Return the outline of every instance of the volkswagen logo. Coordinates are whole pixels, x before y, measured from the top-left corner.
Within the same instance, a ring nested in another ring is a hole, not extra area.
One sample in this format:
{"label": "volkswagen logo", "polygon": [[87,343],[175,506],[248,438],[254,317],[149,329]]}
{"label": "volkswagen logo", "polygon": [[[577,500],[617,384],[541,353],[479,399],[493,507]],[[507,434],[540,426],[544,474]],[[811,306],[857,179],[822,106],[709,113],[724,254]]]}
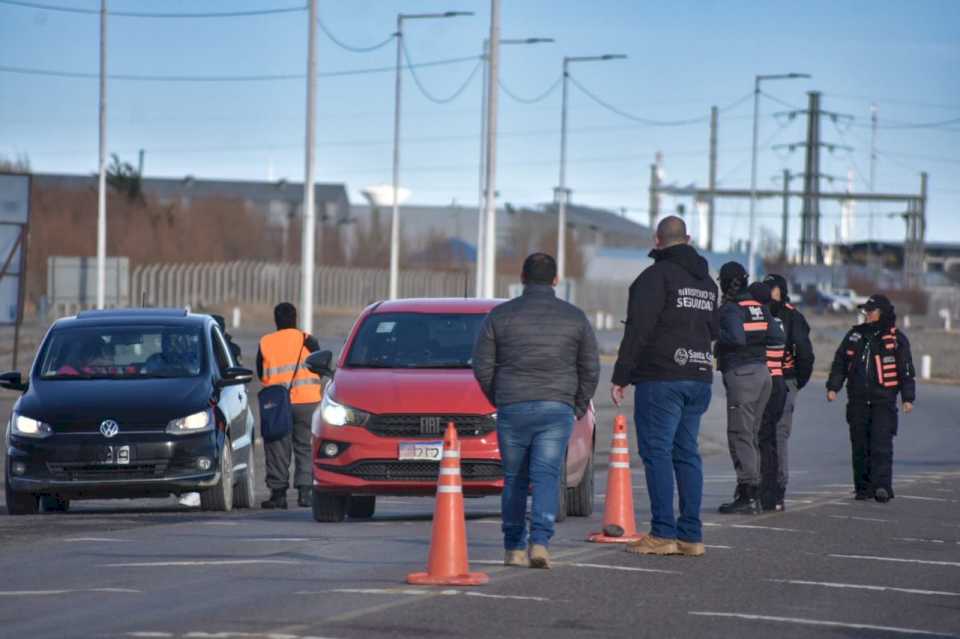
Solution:
{"label": "volkswagen logo", "polygon": [[119,431],[119,425],[116,421],[112,420],[104,420],[100,425],[99,429],[102,435],[107,438],[111,438],[117,435]]}

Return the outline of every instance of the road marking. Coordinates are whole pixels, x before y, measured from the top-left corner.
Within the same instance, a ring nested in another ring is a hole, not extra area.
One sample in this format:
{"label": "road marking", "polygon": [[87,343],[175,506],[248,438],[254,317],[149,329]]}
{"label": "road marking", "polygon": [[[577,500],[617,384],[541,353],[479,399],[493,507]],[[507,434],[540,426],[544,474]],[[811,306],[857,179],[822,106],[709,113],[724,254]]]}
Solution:
{"label": "road marking", "polygon": [[254,537],[252,538],[240,538],[234,539],[231,541],[246,542],[298,542],[321,541],[329,541],[322,538],[294,537]]}
{"label": "road marking", "polygon": [[788,499],[784,499],[785,503],[796,504],[811,504],[815,502],[813,500],[805,499]]}
{"label": "road marking", "polygon": [[739,524],[733,524],[729,527],[743,529],[749,529],[768,530],[782,532],[813,533],[813,531],[804,530],[788,528],[777,527],[757,525]]}
{"label": "road marking", "polygon": [[234,526],[238,525],[238,522],[228,521],[206,521],[200,523],[203,525],[207,525],[228,526]]}
{"label": "road marking", "polygon": [[886,523],[890,522],[890,520],[878,518],[872,518],[852,516],[834,515],[828,515],[828,517],[836,519],[845,519],[861,521],[876,522],[881,522]]}
{"label": "road marking", "polygon": [[898,494],[896,497],[902,499],[907,499],[927,501],[941,502],[950,503],[957,503],[957,500],[943,498],[937,497],[919,496],[909,495],[902,495]]}
{"label": "road marking", "polygon": [[106,564],[106,567],[174,567],[197,566],[238,565],[263,564],[296,564],[300,562],[289,560],[251,559],[245,560],[205,560],[183,561],[145,562],[118,563]]}
{"label": "road marking", "polygon": [[218,632],[192,631],[179,635],[169,632],[160,632],[140,631],[138,632],[129,632],[126,636],[141,639],[166,639],[179,637],[183,639],[331,639],[317,636],[304,636],[285,633],[267,632],[263,633],[222,631]]}
{"label": "road marking", "polygon": [[[666,574],[683,574],[678,571],[627,566],[572,562],[554,561],[553,565],[557,567],[562,567],[567,566],[574,567],[604,569],[620,571],[653,573]],[[471,563],[490,565],[502,565],[502,560],[472,560]]]}
{"label": "road marking", "polygon": [[875,556],[836,554],[830,554],[829,557],[855,559],[863,559],[881,561],[904,563],[914,563],[926,565],[934,565],[960,567],[960,562],[955,562],[927,560],[900,558],[879,557]]}
{"label": "road marking", "polygon": [[691,611],[687,614],[698,616],[734,618],[747,620],[776,622],[815,626],[845,628],[861,630],[870,630],[904,634],[958,638],[959,635],[913,629],[865,624],[850,623],[810,619],[734,613],[697,611]]}
{"label": "road marking", "polygon": [[912,542],[921,542],[928,543],[943,544],[947,543],[945,540],[935,539],[913,538],[911,537],[894,537],[893,540]]}
{"label": "road marking", "polygon": [[108,542],[112,543],[121,542],[126,542],[131,541],[126,539],[102,537],[74,537],[72,538],[67,538],[62,541],[67,542]]}
{"label": "road marking", "polygon": [[39,590],[31,591],[27,590],[17,591],[0,591],[0,597],[29,596],[49,596],[87,592],[110,593],[131,593],[138,594],[143,592],[140,590],[121,588],[93,588],[89,589],[72,589],[50,590]]}
{"label": "road marking", "polygon": [[897,592],[909,594],[947,596],[960,596],[960,592],[941,591],[893,587],[858,584],[853,584],[830,582],[824,582],[801,580],[777,579],[767,579],[767,581],[778,583],[801,585],[819,586],[831,588],[848,589],[858,589],[882,592],[883,591]]}
{"label": "road marking", "polygon": [[340,588],[317,592],[302,591],[294,593],[300,595],[313,595],[331,593],[382,595],[424,596],[428,595],[481,597],[494,599],[549,602],[548,598],[533,596],[503,595],[451,589],[442,590],[407,588],[379,588],[362,589]]}
{"label": "road marking", "polygon": [[702,521],[702,526],[707,527],[722,527],[725,525],[720,523],[714,522],[708,522],[704,521],[703,523]]}
{"label": "road marking", "polygon": [[723,545],[714,545],[704,544],[705,548],[716,549],[732,550],[733,548],[734,547]]}

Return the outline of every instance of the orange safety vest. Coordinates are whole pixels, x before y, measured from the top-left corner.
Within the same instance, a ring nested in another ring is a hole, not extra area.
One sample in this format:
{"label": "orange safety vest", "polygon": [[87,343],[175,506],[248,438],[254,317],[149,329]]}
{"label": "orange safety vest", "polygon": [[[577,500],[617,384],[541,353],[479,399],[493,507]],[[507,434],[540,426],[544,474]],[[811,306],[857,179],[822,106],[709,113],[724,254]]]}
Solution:
{"label": "orange safety vest", "polygon": [[897,345],[896,329],[894,328],[887,332],[881,335],[881,341],[883,353],[875,355],[875,365],[877,372],[879,384],[885,388],[894,389],[899,387],[898,367],[895,353]]}
{"label": "orange safety vest", "polygon": [[283,329],[264,336],[260,341],[260,352],[262,357],[263,371],[262,381],[265,386],[274,385],[290,386],[290,399],[293,404],[319,403],[322,398],[322,379],[305,368],[302,361],[310,354],[305,345],[305,334],[297,329]]}

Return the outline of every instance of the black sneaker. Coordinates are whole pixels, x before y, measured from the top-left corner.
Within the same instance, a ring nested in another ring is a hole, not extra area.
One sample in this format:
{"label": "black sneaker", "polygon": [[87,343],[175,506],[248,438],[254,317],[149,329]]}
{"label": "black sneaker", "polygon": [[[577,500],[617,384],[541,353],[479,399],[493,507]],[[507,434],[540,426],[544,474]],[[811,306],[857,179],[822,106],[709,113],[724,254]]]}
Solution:
{"label": "black sneaker", "polygon": [[865,490],[856,490],[854,500],[863,501],[871,499],[871,496],[869,492]]}
{"label": "black sneaker", "polygon": [[298,487],[298,498],[297,502],[299,507],[311,507],[312,503],[312,487]]}
{"label": "black sneaker", "polygon": [[268,500],[261,502],[261,509],[287,509],[288,507],[286,493],[286,489],[273,489],[271,492],[271,496]]}
{"label": "black sneaker", "polygon": [[760,502],[756,499],[757,487],[746,485],[742,485],[737,487],[733,501],[721,505],[718,509],[719,514],[759,514],[761,510]]}
{"label": "black sneaker", "polygon": [[890,499],[890,495],[888,491],[884,488],[878,488],[875,492],[874,496],[876,501],[880,503],[887,503]]}

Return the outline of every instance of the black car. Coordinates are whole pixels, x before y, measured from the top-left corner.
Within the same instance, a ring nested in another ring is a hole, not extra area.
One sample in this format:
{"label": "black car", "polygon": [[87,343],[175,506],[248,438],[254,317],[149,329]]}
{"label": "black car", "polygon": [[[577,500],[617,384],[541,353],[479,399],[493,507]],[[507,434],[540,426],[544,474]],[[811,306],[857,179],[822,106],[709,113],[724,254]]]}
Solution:
{"label": "black car", "polygon": [[7,425],[5,477],[6,505],[10,515],[69,509],[70,499],[159,497],[199,491],[203,509],[225,511],[235,507],[251,507],[254,500],[254,420],[245,386],[253,372],[238,366],[215,320],[209,315],[191,314],[179,309],[120,309],[86,312],[56,321],[44,337],[27,381],[17,371],[0,375],[0,387],[22,391]]}

